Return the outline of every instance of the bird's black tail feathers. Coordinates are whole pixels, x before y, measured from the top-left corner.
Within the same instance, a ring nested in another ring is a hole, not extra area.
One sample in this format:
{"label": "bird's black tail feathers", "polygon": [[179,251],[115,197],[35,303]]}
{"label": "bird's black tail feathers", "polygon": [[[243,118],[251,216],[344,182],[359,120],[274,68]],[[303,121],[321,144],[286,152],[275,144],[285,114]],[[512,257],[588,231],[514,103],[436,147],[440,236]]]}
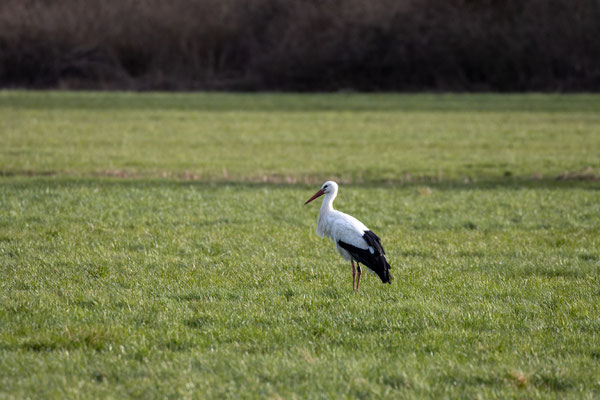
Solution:
{"label": "bird's black tail feathers", "polygon": [[382,276],[382,280],[384,284],[385,283],[391,284],[393,279],[393,278],[390,272],[391,267],[387,261],[387,260],[384,259],[385,263],[384,272],[385,270],[385,280]]}
{"label": "bird's black tail feathers", "polygon": [[368,261],[367,265],[377,273],[383,283],[387,283],[391,284],[392,278],[390,271],[391,267],[387,261],[384,250],[380,242],[380,238],[372,231],[369,230],[364,232],[363,237],[367,243],[375,249],[375,255],[374,259]]}
{"label": "bird's black tail feathers", "polygon": [[365,264],[379,276],[383,283],[391,284],[393,278],[390,271],[391,267],[384,256],[378,257],[379,259],[377,263],[373,263]]}
{"label": "bird's black tail feathers", "polygon": [[363,264],[373,271],[379,276],[383,283],[391,283],[392,277],[390,271],[391,267],[387,261],[383,247],[381,246],[379,238],[372,231],[366,231],[363,236],[368,245],[372,247],[373,251],[372,253],[368,250],[358,248],[352,245],[339,240],[338,245],[348,251],[354,259],[356,261]]}

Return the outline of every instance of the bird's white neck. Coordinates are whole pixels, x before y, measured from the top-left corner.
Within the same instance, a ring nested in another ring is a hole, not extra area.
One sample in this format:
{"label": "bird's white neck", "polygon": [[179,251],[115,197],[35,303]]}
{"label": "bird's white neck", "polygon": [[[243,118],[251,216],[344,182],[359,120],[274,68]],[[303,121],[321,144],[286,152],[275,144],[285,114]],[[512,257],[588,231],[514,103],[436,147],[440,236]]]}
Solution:
{"label": "bird's white neck", "polygon": [[333,206],[333,202],[337,194],[337,190],[333,190],[325,195],[320,210],[318,218],[317,230],[317,234],[322,237],[326,236],[330,237],[331,235],[330,229],[327,218],[330,213],[334,211]]}
{"label": "bird's white neck", "polygon": [[324,197],[320,210],[320,213],[326,212],[325,213],[329,212],[333,210],[333,202],[335,198],[337,195],[337,191],[334,191],[327,193]]}

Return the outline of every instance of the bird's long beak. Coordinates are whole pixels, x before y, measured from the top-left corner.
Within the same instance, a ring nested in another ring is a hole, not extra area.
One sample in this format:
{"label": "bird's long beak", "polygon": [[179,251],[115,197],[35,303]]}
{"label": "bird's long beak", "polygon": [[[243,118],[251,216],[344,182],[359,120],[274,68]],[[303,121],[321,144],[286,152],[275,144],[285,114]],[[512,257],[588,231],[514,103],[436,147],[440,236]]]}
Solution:
{"label": "bird's long beak", "polygon": [[320,190],[314,194],[311,198],[304,203],[305,205],[324,194],[323,190]]}

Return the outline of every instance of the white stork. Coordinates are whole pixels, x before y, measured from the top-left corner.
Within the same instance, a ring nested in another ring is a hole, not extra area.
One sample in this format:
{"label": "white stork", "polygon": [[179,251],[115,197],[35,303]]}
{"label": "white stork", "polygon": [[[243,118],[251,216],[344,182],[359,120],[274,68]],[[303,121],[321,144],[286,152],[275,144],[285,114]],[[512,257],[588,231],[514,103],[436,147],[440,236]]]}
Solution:
{"label": "white stork", "polygon": [[[319,213],[316,232],[320,237],[327,236],[333,240],[339,253],[347,260],[351,260],[353,280],[353,290],[358,291],[362,272],[360,267],[361,263],[379,276],[383,283],[391,283],[390,266],[386,259],[384,250],[377,235],[370,230],[360,221],[349,215],[333,209],[333,202],[338,192],[337,182],[327,181],[322,186],[318,192],[305,202],[306,204],[325,194]],[[353,266],[356,261],[357,269]],[[358,279],[355,278],[358,270]]]}

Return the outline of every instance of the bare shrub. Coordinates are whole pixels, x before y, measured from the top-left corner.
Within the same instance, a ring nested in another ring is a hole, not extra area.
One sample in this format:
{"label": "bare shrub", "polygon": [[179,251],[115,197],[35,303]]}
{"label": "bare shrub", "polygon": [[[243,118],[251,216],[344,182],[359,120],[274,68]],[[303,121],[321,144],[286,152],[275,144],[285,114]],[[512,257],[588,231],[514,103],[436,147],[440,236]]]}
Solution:
{"label": "bare shrub", "polygon": [[261,90],[492,90],[510,91],[533,90],[600,90],[600,3],[593,0],[509,0],[501,2],[489,0],[173,0],[4,0],[0,5],[0,86],[83,88]]}

